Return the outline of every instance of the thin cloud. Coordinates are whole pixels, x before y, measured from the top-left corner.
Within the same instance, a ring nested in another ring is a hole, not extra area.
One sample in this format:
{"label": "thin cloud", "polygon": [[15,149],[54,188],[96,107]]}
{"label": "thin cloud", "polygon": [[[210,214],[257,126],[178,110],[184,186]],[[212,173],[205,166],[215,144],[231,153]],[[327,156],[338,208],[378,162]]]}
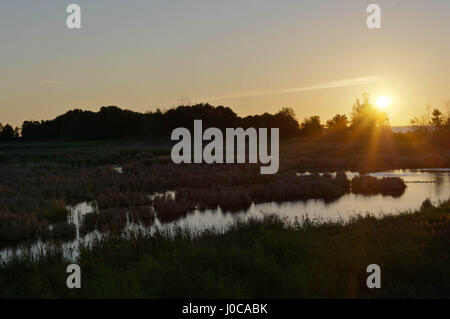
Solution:
{"label": "thin cloud", "polygon": [[345,87],[351,86],[364,85],[376,82],[382,79],[382,76],[374,76],[370,77],[363,77],[350,79],[346,79],[337,81],[332,81],[319,83],[309,86],[297,88],[292,88],[279,90],[265,91],[252,91],[238,94],[221,96],[199,99],[195,99],[198,101],[213,101],[217,100],[230,99],[261,96],[270,95],[285,94],[292,93],[334,88]]}
{"label": "thin cloud", "polygon": [[64,82],[60,81],[48,80],[44,80],[40,82],[43,84],[61,84]]}

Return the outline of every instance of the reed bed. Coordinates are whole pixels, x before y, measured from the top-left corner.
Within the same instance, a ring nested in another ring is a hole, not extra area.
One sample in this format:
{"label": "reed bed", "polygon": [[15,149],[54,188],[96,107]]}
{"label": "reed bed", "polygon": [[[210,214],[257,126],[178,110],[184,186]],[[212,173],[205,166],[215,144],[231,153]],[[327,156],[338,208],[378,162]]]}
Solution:
{"label": "reed bed", "polygon": [[[65,285],[67,265],[73,262],[65,259],[61,248],[56,247],[49,253],[38,258],[26,254],[0,266],[0,298],[358,298],[450,298],[450,201],[437,207],[429,206],[416,212],[406,212],[395,216],[387,215],[379,219],[369,216],[357,216],[347,223],[330,222],[320,224],[306,218],[300,222],[282,219],[275,214],[243,221],[237,220],[225,233],[212,230],[194,234],[191,230],[179,228],[172,234],[162,231],[151,234],[141,233],[126,237],[113,234],[103,237],[89,246],[81,247],[81,254],[76,262],[82,268],[82,289],[68,290]],[[382,268],[382,289],[368,289],[366,285],[367,274],[366,267],[375,262]]]}
{"label": "reed bed", "polygon": [[405,183],[401,178],[395,177],[389,177],[377,178],[372,176],[364,175],[362,176],[358,176],[353,178],[351,183],[352,187],[352,192],[358,194],[364,194],[368,195],[375,194],[389,194],[395,196],[400,196],[404,192],[407,187]]}
{"label": "reed bed", "polygon": [[110,208],[108,209],[101,209],[97,212],[89,213],[84,216],[82,224],[80,228],[80,234],[86,234],[94,230],[98,230],[104,232],[120,233],[123,229],[126,224],[127,220],[127,216],[128,210],[123,208]]}
{"label": "reed bed", "polygon": [[[109,142],[63,143],[19,143],[12,145],[0,144],[0,216],[4,226],[0,230],[0,245],[5,245],[10,241],[31,240],[41,236],[49,224],[61,224],[68,218],[66,206],[85,201],[96,200],[100,209],[129,209],[133,207],[145,207],[158,206],[157,213],[159,217],[172,220],[185,215],[189,210],[221,207],[230,211],[248,207],[252,202],[277,201],[306,198],[321,198],[328,200],[341,196],[349,190],[350,183],[342,172],[335,177],[305,177],[295,178],[293,172],[316,171],[371,170],[396,167],[403,168],[450,167],[450,151],[443,149],[430,149],[423,145],[408,145],[402,142],[394,145],[380,145],[380,149],[367,161],[367,146],[363,143],[314,141],[305,139],[294,139],[282,142],[280,149],[280,172],[272,176],[259,174],[259,164],[210,165],[200,164],[174,165],[169,158],[170,148],[153,147],[142,143]],[[401,194],[402,184],[393,181],[360,183],[356,180],[353,191],[363,194],[386,193]],[[177,200],[161,199],[154,203],[147,195],[168,190],[177,190]],[[112,169],[117,165],[122,165],[123,174]],[[371,186],[371,183],[381,183],[381,186]]]}

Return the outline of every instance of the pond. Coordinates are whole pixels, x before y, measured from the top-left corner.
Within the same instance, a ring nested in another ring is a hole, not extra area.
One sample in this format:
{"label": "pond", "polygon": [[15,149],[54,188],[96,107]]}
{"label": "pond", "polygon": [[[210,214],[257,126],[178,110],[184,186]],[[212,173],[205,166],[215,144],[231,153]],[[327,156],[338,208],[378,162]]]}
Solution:
{"label": "pond", "polygon": [[[281,202],[253,203],[249,208],[231,212],[220,209],[195,210],[176,220],[169,222],[163,222],[156,218],[155,223],[147,228],[128,219],[123,233],[126,234],[137,229],[153,232],[156,228],[169,230],[176,226],[187,227],[193,230],[200,231],[214,227],[219,231],[224,231],[236,218],[243,219],[261,216],[265,213],[275,213],[283,217],[287,217],[291,220],[305,216],[317,222],[334,221],[348,221],[351,217],[361,214],[371,214],[377,217],[387,214],[394,214],[418,209],[424,200],[429,199],[435,204],[450,199],[450,169],[420,169],[416,170],[393,170],[368,174],[375,177],[401,177],[407,185],[405,192],[400,196],[366,195],[360,195],[349,193],[332,201],[325,201],[321,199],[313,199]],[[83,242],[88,244],[103,235],[96,230],[84,236],[79,236],[79,226],[83,219],[83,215],[96,211],[95,203],[88,203],[84,202],[70,208],[71,213],[67,221],[75,224],[77,231],[77,239],[73,241],[62,243],[64,249],[68,259],[74,260],[77,256],[79,243]],[[35,253],[47,249],[51,245],[43,241],[39,241],[30,246],[13,247],[0,250],[0,256],[3,260],[7,260],[14,255],[19,255],[25,251],[30,250]],[[354,172],[345,172],[349,179],[359,174]]]}
{"label": "pond", "polygon": [[[220,208],[205,210],[196,210],[187,216],[163,226],[168,227],[176,225],[199,229],[214,227],[219,228],[225,227],[236,218],[244,219],[254,216],[260,216],[264,213],[274,213],[292,220],[296,217],[308,216],[311,220],[322,221],[347,221],[352,217],[359,214],[371,214],[379,218],[384,214],[395,214],[409,210],[413,211],[419,208],[423,201],[428,198],[435,204],[450,199],[450,169],[425,169],[421,170],[395,170],[368,174],[375,177],[401,177],[407,185],[405,192],[399,197],[376,195],[361,195],[350,193],[332,201],[325,201],[321,199],[312,199],[282,202],[254,203],[247,209],[233,212],[224,211]],[[346,172],[346,176],[350,179],[359,174],[354,172]]]}

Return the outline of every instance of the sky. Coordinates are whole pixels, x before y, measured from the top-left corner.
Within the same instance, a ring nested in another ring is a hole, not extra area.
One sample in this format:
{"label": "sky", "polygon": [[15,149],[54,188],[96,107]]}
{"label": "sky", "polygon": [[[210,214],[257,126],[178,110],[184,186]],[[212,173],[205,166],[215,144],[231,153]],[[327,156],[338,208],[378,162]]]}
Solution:
{"label": "sky", "polygon": [[[204,102],[231,107],[238,115],[273,113],[284,107],[292,107],[300,121],[306,116],[319,115],[324,122],[335,114],[349,114],[356,97],[367,91],[374,101],[379,96],[390,96],[391,102],[387,110],[392,125],[407,125],[412,117],[424,113],[426,104],[441,108],[450,97],[450,0],[320,0],[301,1],[279,0],[61,0],[1,0],[0,8],[0,122],[20,126],[24,120],[51,119],[71,109],[78,108],[96,111],[102,106],[113,105],[141,112],[165,109],[181,104]],[[74,2],[81,7],[82,29],[68,29],[66,7]],[[371,2],[381,6],[381,29],[368,29],[366,8]]]}

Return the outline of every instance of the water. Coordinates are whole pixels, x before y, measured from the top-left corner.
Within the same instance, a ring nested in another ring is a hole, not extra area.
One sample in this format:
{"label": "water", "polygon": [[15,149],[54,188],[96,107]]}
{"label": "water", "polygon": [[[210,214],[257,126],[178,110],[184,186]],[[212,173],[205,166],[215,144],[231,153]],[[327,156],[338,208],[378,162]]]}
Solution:
{"label": "water", "polygon": [[[347,194],[335,200],[326,202],[320,199],[314,199],[282,202],[258,203],[253,203],[249,208],[233,212],[228,212],[221,209],[195,210],[176,220],[166,223],[156,218],[154,225],[148,228],[127,218],[127,223],[124,231],[124,235],[131,231],[138,229],[152,233],[156,228],[169,230],[176,226],[185,227],[200,231],[213,227],[219,231],[224,231],[237,218],[243,219],[261,216],[265,213],[275,213],[283,217],[288,217],[291,221],[296,217],[308,216],[309,218],[318,222],[333,221],[347,221],[353,216],[360,214],[371,214],[379,218],[384,214],[395,214],[407,211],[413,211],[419,208],[423,201],[428,198],[435,204],[450,199],[450,169],[422,169],[420,170],[398,170],[370,173],[370,175],[377,177],[400,177],[406,182],[407,186],[404,194],[399,197],[376,195],[365,195]],[[79,230],[84,214],[96,212],[95,202],[84,202],[70,208],[71,213],[68,218],[68,222],[75,224],[77,231],[77,240],[62,243],[67,259],[72,260],[76,259],[80,242],[88,244],[104,235],[96,231],[80,237]],[[11,256],[30,250],[35,253],[45,249],[50,244],[38,241],[29,247],[17,247],[0,250],[0,257],[7,261]],[[346,172],[349,179],[359,174],[354,172]],[[168,191],[169,196],[175,196],[174,191]],[[158,196],[154,194],[150,196]]]}
{"label": "water", "polygon": [[391,128],[393,133],[402,133],[413,132],[414,130],[414,126],[392,126]]}
{"label": "water", "polygon": [[[435,204],[450,199],[450,169],[433,169],[429,170],[395,170],[368,174],[377,177],[400,177],[406,182],[407,186],[404,194],[399,197],[376,195],[367,195],[347,194],[331,202],[320,199],[313,199],[283,202],[255,203],[247,209],[234,212],[224,211],[220,208],[201,211],[197,210],[187,216],[167,225],[177,225],[200,229],[211,227],[221,228],[225,227],[237,217],[245,219],[254,216],[260,216],[265,213],[275,213],[283,217],[287,217],[292,220],[296,217],[307,216],[311,219],[318,221],[347,221],[352,217],[359,214],[371,214],[379,218],[384,214],[396,214],[407,211],[413,211],[419,208],[424,200],[429,199]],[[350,180],[359,173],[347,172],[347,176]]]}
{"label": "water", "polygon": [[115,173],[123,174],[123,170],[122,166],[118,165],[115,165],[111,167],[112,171],[117,172]]}

